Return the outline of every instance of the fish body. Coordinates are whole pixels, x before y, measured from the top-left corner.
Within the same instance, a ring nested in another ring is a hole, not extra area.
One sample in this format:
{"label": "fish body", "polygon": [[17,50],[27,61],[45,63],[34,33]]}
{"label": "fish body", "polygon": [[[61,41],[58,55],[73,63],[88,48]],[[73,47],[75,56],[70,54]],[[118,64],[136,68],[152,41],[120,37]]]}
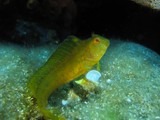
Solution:
{"label": "fish body", "polygon": [[109,40],[101,36],[97,35],[92,35],[92,37],[86,40],[81,40],[73,36],[68,37],[57,49],[52,55],[46,63],[34,74],[33,75],[28,82],[28,87],[30,91],[32,96],[36,99],[38,107],[43,114],[47,118],[56,119],[60,119],[55,115],[53,118],[49,112],[47,112],[46,107],[48,102],[48,98],[51,94],[54,91],[59,87],[71,81],[90,70],[95,64],[99,61],[106,51],[109,45]]}

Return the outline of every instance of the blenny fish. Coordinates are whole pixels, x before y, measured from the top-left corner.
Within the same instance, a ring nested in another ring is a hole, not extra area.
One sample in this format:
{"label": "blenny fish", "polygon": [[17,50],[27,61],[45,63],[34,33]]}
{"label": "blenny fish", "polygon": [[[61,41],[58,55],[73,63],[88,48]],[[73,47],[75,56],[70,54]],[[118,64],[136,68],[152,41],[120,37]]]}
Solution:
{"label": "blenny fish", "polygon": [[44,116],[45,119],[49,119],[56,120],[65,119],[65,118],[50,112],[47,108],[48,99],[52,92],[53,92],[58,88],[63,85],[69,82],[82,75],[91,69],[102,57],[105,53],[110,43],[108,39],[99,35],[95,34],[93,34],[90,39],[85,40],[81,40],[78,38],[74,36],[70,36],[60,44],[56,51],[54,52],[45,64],[32,75],[28,82],[28,88],[30,92],[32,97],[36,98],[36,103],[40,111]]}

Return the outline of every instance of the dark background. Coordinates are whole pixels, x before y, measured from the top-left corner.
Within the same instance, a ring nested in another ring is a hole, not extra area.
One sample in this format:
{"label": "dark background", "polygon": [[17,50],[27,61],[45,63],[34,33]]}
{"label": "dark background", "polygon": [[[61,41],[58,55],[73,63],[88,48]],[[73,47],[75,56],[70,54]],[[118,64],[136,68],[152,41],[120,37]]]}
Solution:
{"label": "dark background", "polygon": [[77,20],[78,29],[77,34],[81,36],[89,36],[92,32],[95,33],[103,34],[107,37],[112,38],[116,38],[124,40],[128,40],[136,42],[141,44],[155,51],[160,54],[160,45],[159,41],[160,37],[159,30],[160,32],[160,12],[155,10],[150,9],[146,7],[144,7],[133,2],[128,0],[102,0],[100,1],[96,0],[90,1],[92,0],[88,1],[88,6],[82,6],[85,4],[81,5],[80,3],[78,7],[79,12]]}
{"label": "dark background", "polygon": [[[58,0],[33,0],[37,2],[31,5],[32,10],[26,7],[27,0],[10,0],[10,3],[6,3],[2,0],[0,0],[0,38],[6,41],[10,41],[18,43],[29,43],[31,38],[35,42],[30,42],[33,43],[39,43],[38,39],[42,38],[45,39],[49,39],[44,37],[49,32],[45,29],[50,29],[55,28],[58,32],[58,36],[63,40],[67,36],[71,34],[75,35],[81,38],[85,38],[90,37],[92,33],[100,34],[108,38],[113,38],[136,42],[145,46],[151,49],[160,54],[159,42],[160,36],[160,11],[154,10],[137,4],[129,0],[74,0],[75,4],[73,6],[73,0],[59,0],[61,3],[55,5],[54,2]],[[42,28],[33,24],[29,24],[21,21],[21,20],[38,23],[43,26]],[[17,28],[17,20],[20,21]],[[68,5],[67,2],[69,1],[71,2]],[[45,2],[50,1],[50,3]],[[60,4],[63,3],[64,5]],[[28,34],[21,34],[26,33]]]}

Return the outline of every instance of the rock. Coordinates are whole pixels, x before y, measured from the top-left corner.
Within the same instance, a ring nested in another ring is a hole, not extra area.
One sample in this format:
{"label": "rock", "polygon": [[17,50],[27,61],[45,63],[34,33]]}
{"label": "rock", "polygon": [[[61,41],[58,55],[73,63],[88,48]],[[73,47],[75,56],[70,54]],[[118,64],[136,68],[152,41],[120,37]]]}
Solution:
{"label": "rock", "polygon": [[[67,90],[58,90],[56,98],[54,93],[51,97],[49,107],[55,107],[54,100],[60,101],[60,105],[56,105],[60,110],[68,119],[73,120],[78,119],[87,120],[98,119],[102,120],[107,119],[111,120],[116,119],[155,119],[160,118],[160,95],[159,97],[160,89],[160,56],[156,53],[145,47],[135,43],[115,40],[111,40],[111,44],[105,55],[103,57],[100,62],[101,66],[101,72],[100,70],[102,76],[98,86],[100,86],[99,91],[94,94],[88,95],[87,99],[82,101],[78,101],[72,106],[63,106],[61,102],[65,97],[61,98],[61,94],[67,95],[67,91],[70,89],[76,87],[71,84]],[[0,46],[0,113],[0,119],[5,120],[26,119],[26,117],[34,119],[38,118],[39,114],[31,108],[32,105],[28,103],[25,93],[27,91],[26,84],[28,77],[45,62],[51,54],[58,46],[54,44],[50,44],[32,48],[19,46],[11,44],[7,44],[1,43]],[[32,109],[33,113],[28,112]],[[83,93],[78,92],[77,91],[78,95]]]}
{"label": "rock", "polygon": [[131,0],[133,1],[144,6],[150,7],[150,8],[159,10],[160,8],[160,0]]}

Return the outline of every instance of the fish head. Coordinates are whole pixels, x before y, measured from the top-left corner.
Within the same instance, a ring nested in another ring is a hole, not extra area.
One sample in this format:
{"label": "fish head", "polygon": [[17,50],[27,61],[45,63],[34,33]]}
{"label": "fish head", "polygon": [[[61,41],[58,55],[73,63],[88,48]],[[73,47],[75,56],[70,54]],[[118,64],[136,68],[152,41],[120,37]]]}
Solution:
{"label": "fish head", "polygon": [[98,62],[105,53],[107,49],[108,48],[110,43],[108,39],[99,35],[94,35],[96,34],[92,35],[92,36],[89,40],[88,49],[89,47],[89,52],[88,53],[90,54],[87,56],[91,58],[89,59],[93,59],[93,60]]}

